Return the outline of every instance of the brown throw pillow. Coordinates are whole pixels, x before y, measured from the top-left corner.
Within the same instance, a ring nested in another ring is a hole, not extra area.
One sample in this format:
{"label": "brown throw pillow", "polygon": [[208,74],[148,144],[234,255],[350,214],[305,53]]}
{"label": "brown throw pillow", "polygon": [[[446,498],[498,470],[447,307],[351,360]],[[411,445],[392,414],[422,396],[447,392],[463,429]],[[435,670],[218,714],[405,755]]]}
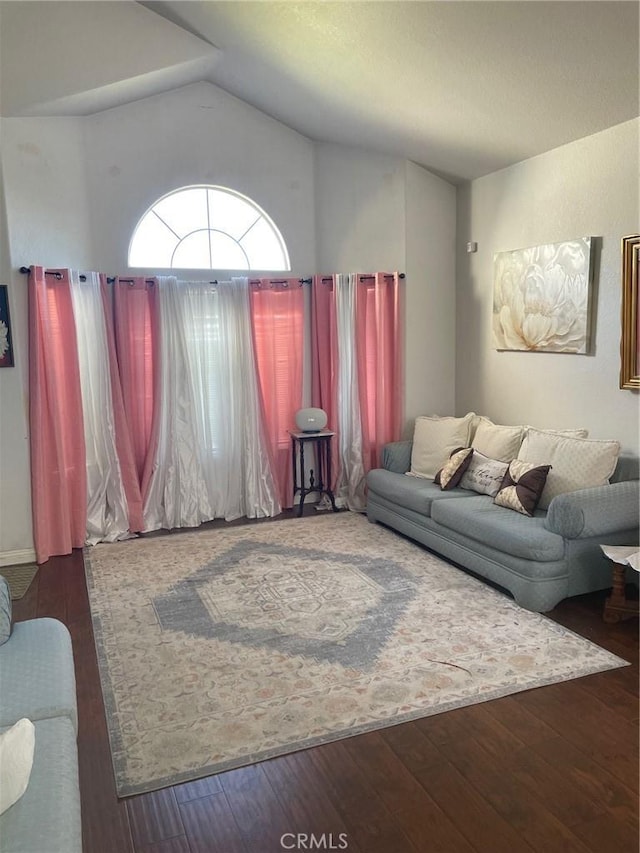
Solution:
{"label": "brown throw pillow", "polygon": [[543,491],[551,465],[536,465],[518,460],[513,460],[504,476],[500,489],[493,500],[495,504],[511,509],[528,516],[532,516]]}
{"label": "brown throw pillow", "polygon": [[441,490],[449,490],[454,488],[459,484],[462,477],[470,463],[473,453],[473,449],[469,447],[467,448],[456,448],[451,454],[446,464],[435,475],[434,482],[440,485]]}

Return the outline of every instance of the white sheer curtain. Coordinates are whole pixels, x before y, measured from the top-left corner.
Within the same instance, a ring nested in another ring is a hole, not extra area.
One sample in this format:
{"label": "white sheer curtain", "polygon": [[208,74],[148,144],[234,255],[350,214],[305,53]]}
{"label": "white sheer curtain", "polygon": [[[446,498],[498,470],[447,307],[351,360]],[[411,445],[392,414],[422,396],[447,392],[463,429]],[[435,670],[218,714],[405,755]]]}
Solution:
{"label": "white sheer curtain", "polygon": [[86,451],[87,493],[87,522],[86,543],[92,545],[102,541],[114,541],[129,538],[128,509],[116,447],[116,437],[109,364],[109,357],[99,275],[94,272],[84,273],[85,281],[81,281],[78,271],[70,270],[69,277],[77,340]]}
{"label": "white sheer curtain", "polygon": [[200,447],[197,425],[196,401],[190,375],[181,303],[176,277],[159,277],[157,281],[160,322],[160,386],[157,393],[160,409],[157,418],[158,441],[156,456],[144,508],[144,527],[146,531],[162,528],[194,527],[213,517],[201,468]]}
{"label": "white sheer curtain", "polygon": [[338,355],[338,372],[337,397],[339,432],[339,451],[340,469],[336,491],[336,496],[340,503],[345,502],[350,510],[364,511],[366,507],[365,484],[366,486],[363,458],[363,445],[361,424],[356,346],[356,317],[355,310],[357,274],[339,274],[335,278],[336,320]]}
{"label": "white sheer curtain", "polygon": [[161,408],[158,421],[158,450],[144,511],[145,530],[192,526],[217,517],[229,520],[244,516],[252,518],[276,515],[281,511],[262,422],[257,375],[250,322],[248,281],[245,277],[212,285],[202,282],[177,281],[175,277],[162,277],[158,279],[161,335]]}

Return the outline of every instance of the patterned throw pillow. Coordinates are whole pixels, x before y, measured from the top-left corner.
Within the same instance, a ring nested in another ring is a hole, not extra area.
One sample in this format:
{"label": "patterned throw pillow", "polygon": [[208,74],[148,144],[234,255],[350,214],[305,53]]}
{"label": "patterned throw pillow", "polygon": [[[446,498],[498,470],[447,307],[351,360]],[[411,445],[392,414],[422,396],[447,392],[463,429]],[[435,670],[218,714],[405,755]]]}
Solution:
{"label": "patterned throw pillow", "polygon": [[534,509],[537,505],[545,485],[551,465],[536,465],[517,460],[513,460],[510,464],[502,482],[500,489],[494,499],[495,504],[511,509],[528,516],[533,516]]}
{"label": "patterned throw pillow", "polygon": [[464,473],[460,483],[461,488],[495,497],[500,488],[504,476],[507,471],[509,463],[488,457],[474,449],[469,465]]}
{"label": "patterned throw pillow", "polygon": [[435,475],[434,482],[440,485],[441,490],[449,490],[455,488],[460,482],[471,460],[473,453],[472,448],[457,448],[452,452],[450,457],[446,464]]}

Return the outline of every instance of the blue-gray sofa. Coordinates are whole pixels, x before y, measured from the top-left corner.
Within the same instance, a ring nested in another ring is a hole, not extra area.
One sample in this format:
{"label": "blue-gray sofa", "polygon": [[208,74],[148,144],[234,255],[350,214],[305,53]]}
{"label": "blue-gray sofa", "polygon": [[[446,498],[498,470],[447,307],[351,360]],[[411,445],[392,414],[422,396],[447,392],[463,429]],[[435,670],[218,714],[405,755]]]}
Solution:
{"label": "blue-gray sofa", "polygon": [[0,816],[0,850],[4,853],[82,853],[82,843],[79,782],[78,777],[76,688],[71,640],[68,630],[57,620],[46,617],[12,624],[8,639],[0,644],[0,732],[4,732],[20,719],[27,718],[35,725],[35,747],[32,769],[25,793]]}
{"label": "blue-gray sofa", "polygon": [[405,475],[411,464],[412,441],[388,444],[383,451],[383,467],[368,472],[367,517],[372,522],[381,522],[461,566],[509,591],[523,608],[539,612],[551,611],[563,598],[611,587],[611,565],[600,549],[599,544],[630,545],[638,543],[640,498],[639,463],[636,458],[620,457],[610,484],[557,495],[546,510],[536,509],[532,518],[495,504],[492,497],[457,487],[445,492],[433,481]]}

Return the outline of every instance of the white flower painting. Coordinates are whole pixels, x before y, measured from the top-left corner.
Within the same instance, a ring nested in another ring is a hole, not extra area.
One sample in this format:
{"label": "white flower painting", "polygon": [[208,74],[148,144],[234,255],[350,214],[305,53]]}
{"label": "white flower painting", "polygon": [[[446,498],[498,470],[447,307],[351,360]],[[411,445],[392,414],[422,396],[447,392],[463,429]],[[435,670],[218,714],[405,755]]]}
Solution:
{"label": "white flower painting", "polygon": [[574,353],[587,354],[589,343],[589,304],[591,273],[591,237],[585,237],[570,241],[498,253],[494,258],[493,337],[495,349]]}

